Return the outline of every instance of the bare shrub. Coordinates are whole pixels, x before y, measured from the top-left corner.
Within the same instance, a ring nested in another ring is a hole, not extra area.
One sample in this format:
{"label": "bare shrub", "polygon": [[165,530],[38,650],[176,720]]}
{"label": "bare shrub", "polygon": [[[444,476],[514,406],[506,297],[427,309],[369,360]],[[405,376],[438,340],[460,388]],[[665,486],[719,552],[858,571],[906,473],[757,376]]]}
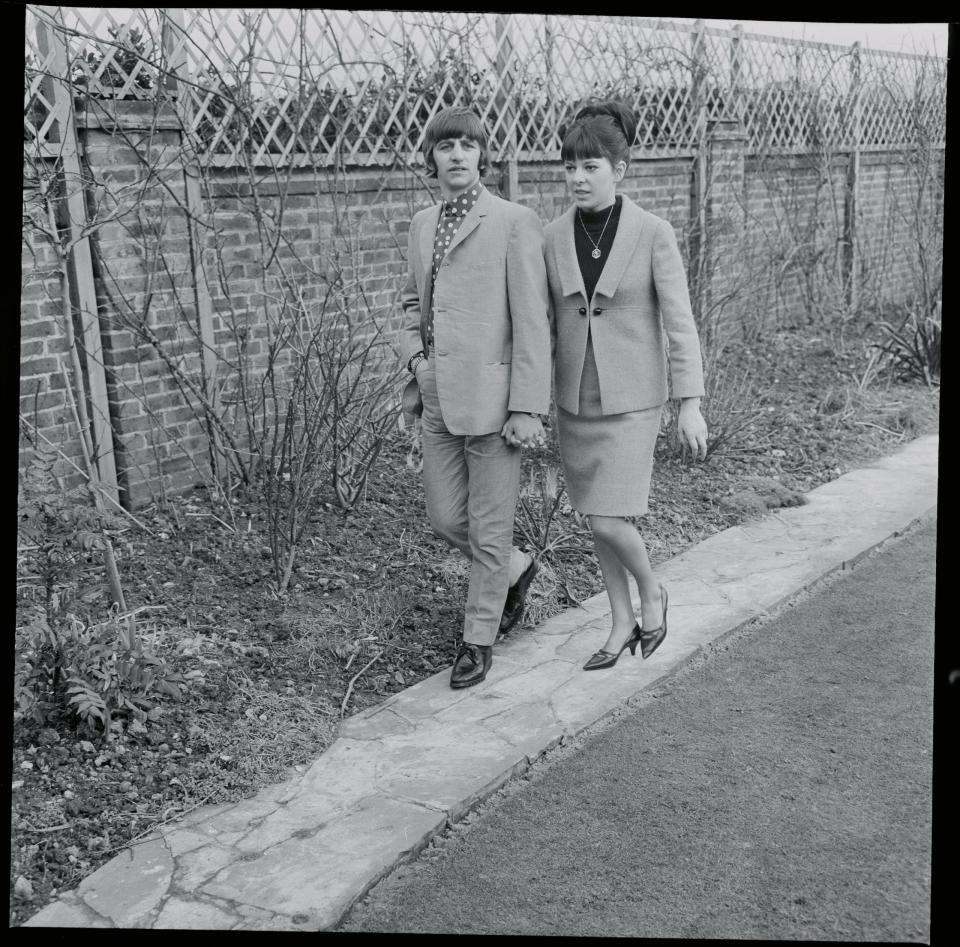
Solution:
{"label": "bare shrub", "polygon": [[329,293],[318,314],[312,317],[305,306],[292,311],[291,347],[295,357],[289,372],[270,371],[266,381],[272,413],[262,481],[277,591],[282,594],[289,585],[297,550],[324,496],[333,495],[343,511],[352,508],[359,500],[369,474],[398,415],[397,372],[386,370],[382,326],[371,327],[370,315],[336,305],[337,295]]}

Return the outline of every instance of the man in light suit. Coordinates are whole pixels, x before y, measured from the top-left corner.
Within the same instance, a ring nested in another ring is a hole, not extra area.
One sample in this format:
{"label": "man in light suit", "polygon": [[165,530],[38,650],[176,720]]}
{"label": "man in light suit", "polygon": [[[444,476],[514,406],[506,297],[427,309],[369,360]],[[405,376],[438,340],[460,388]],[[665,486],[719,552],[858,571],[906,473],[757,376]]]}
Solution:
{"label": "man in light suit", "polygon": [[424,489],[428,514],[435,533],[469,557],[471,567],[462,638],[452,670],[451,687],[472,686],[487,677],[496,636],[520,620],[528,587],[539,566],[534,558],[512,546],[514,514],[519,490],[520,448],[543,438],[541,418],[550,409],[551,345],[542,227],[534,211],[494,196],[479,181],[488,164],[486,133],[479,118],[467,108],[446,108],[430,120],[422,146],[428,173],[439,181],[443,202],[419,212],[410,221],[407,280],[401,295],[404,316],[400,342],[411,378],[404,392],[405,412],[422,416]]}

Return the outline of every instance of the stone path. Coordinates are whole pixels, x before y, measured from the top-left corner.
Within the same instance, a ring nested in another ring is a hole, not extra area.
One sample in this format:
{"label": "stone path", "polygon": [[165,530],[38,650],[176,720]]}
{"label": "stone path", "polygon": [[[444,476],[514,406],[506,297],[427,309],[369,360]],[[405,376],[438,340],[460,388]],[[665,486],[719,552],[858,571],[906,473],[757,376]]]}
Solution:
{"label": "stone path", "polygon": [[918,439],[893,455],[811,491],[807,506],[781,510],[761,520],[717,534],[655,569],[670,592],[670,633],[665,646],[649,661],[626,661],[615,675],[583,675],[581,662],[606,639],[608,611],[605,593],[497,646],[488,680],[468,690],[451,691],[446,670],[345,721],[334,744],[301,776],[241,802],[199,809],[119,855],[28,920],[24,926],[310,930],[328,929],[380,878],[421,849],[431,838],[564,738],[585,729],[681,663],[707,643],[778,604],[825,575],[854,561],[937,506],[937,436]]}

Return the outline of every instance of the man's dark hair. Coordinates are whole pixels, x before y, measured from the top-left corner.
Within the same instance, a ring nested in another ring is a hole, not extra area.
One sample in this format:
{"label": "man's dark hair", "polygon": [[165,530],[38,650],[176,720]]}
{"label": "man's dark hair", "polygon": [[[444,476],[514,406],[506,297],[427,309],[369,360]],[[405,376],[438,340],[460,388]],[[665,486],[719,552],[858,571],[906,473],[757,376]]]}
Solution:
{"label": "man's dark hair", "polygon": [[605,157],[614,165],[622,160],[629,165],[630,149],[636,135],[637,124],[635,116],[626,104],[615,99],[589,103],[578,111],[571,126],[564,130],[561,157],[562,161],[584,160],[588,158]]}
{"label": "man's dark hair", "polygon": [[488,136],[482,121],[473,110],[467,107],[454,106],[445,108],[436,114],[428,123],[423,140],[422,147],[428,177],[437,177],[437,168],[433,156],[433,149],[439,141],[452,138],[467,138],[477,142],[481,150],[479,169],[481,177],[486,173],[490,162],[488,150]]}

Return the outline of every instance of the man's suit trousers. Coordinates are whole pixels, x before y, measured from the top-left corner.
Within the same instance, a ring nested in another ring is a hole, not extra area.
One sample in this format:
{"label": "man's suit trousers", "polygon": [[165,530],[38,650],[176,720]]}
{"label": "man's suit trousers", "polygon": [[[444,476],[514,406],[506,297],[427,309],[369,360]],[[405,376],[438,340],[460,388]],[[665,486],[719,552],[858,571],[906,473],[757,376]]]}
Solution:
{"label": "man's suit trousers", "polygon": [[461,550],[470,560],[471,566],[463,635],[464,642],[491,646],[496,640],[508,589],[515,509],[518,497],[521,462],[521,449],[507,444],[499,432],[476,436],[450,434],[440,413],[434,368],[429,364],[419,375],[422,400],[423,478],[427,510],[433,530],[449,544]]}

